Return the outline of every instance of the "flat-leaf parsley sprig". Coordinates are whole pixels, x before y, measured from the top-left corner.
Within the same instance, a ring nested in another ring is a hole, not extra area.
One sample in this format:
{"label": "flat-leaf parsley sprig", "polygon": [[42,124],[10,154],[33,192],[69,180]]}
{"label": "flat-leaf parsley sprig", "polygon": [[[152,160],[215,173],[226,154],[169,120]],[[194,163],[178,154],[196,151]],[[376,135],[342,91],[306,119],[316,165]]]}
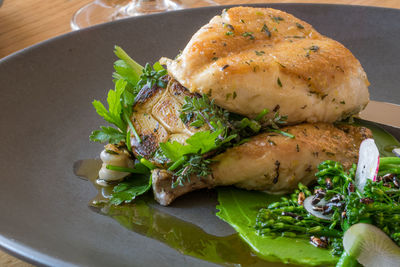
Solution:
{"label": "flat-leaf parsley sprig", "polygon": [[117,128],[101,126],[101,129],[93,131],[90,137],[91,141],[106,143],[106,142],[116,144],[120,142],[124,142],[131,152],[130,143],[130,132],[132,132],[139,144],[141,140],[130,119],[137,94],[145,86],[151,87],[156,86],[165,88],[166,84],[161,78],[166,75],[166,70],[157,62],[152,66],[148,63],[143,67],[135,61],[119,46],[115,46],[114,54],[119,58],[114,64],[115,71],[113,75],[115,86],[114,90],[110,90],[107,97],[108,111],[101,102],[97,100],[93,101],[96,112],[108,122],[116,126]]}

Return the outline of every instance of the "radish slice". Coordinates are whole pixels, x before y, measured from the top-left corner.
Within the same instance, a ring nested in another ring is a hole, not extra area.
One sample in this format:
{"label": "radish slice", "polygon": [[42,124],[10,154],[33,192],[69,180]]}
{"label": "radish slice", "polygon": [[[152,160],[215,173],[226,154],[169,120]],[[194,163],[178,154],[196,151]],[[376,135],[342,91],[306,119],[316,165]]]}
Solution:
{"label": "radish slice", "polygon": [[326,220],[332,220],[332,215],[324,215],[322,212],[314,210],[313,208],[315,207],[322,206],[326,205],[326,203],[325,199],[321,199],[317,206],[313,205],[312,202],[314,196],[310,196],[306,198],[303,203],[304,208],[312,215],[318,218]]}
{"label": "radish slice", "polygon": [[343,245],[346,252],[351,256],[357,259],[363,266],[370,267],[400,266],[400,247],[395,244],[385,233],[378,228],[370,224],[359,223],[352,226],[345,232],[343,240]]}
{"label": "radish slice", "polygon": [[366,139],[361,143],[359,151],[359,157],[355,179],[355,184],[358,189],[362,192],[366,183],[368,179],[375,181],[376,179],[379,167],[379,151],[373,139]]}

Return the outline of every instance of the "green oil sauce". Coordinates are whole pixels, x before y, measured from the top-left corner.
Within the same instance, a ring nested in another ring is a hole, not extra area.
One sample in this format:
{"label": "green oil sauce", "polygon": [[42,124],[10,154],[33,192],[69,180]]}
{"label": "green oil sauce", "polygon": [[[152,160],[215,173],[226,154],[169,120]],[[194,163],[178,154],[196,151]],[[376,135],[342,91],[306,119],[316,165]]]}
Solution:
{"label": "green oil sauce", "polygon": [[400,146],[394,145],[388,145],[386,146],[382,149],[385,149],[383,150],[389,153],[393,153],[393,150],[400,147]]}
{"label": "green oil sauce", "polygon": [[116,206],[107,204],[107,197],[112,191],[113,186],[107,187],[101,187],[96,182],[101,164],[100,160],[89,159],[77,161],[74,165],[74,173],[79,176],[91,181],[98,191],[98,194],[90,201],[89,205],[94,208],[97,212],[110,217],[117,221],[126,228],[134,232],[159,241],[177,250],[181,253],[187,255],[207,261],[227,266],[296,266],[275,262],[268,262],[261,259],[256,256],[245,242],[241,240],[237,234],[221,237],[209,234],[199,227],[191,223],[184,221],[162,211],[152,206],[155,202],[150,194],[140,197],[132,203]]}

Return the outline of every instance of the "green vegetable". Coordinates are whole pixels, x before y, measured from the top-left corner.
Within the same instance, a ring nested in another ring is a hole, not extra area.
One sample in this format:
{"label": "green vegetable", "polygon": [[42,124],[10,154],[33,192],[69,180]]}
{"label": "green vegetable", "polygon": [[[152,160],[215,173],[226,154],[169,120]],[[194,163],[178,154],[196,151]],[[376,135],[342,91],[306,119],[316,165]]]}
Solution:
{"label": "green vegetable", "polygon": [[[333,259],[330,264],[335,263],[338,258],[330,255],[330,250],[316,248],[309,244],[309,235],[305,229],[321,230],[328,231],[323,234],[335,233],[328,243],[337,256],[343,253],[342,237],[334,238],[339,231],[343,236],[343,231],[347,229],[353,224],[359,222],[365,222],[374,223],[386,231],[392,232],[391,239],[400,244],[400,221],[399,206],[393,203],[400,200],[400,194],[391,183],[392,189],[385,188],[382,181],[374,184],[371,188],[372,182],[368,182],[365,193],[367,197],[371,197],[374,201],[383,203],[361,204],[359,192],[352,193],[348,200],[350,204],[347,218],[343,219],[338,211],[333,213],[334,221],[328,221],[317,219],[310,219],[309,214],[304,214],[302,208],[297,204],[299,192],[303,192],[305,197],[311,193],[307,187],[301,186],[297,192],[291,196],[284,197],[281,201],[276,201],[280,198],[256,192],[248,192],[230,188],[218,189],[219,210],[217,214],[220,218],[229,223],[252,248],[257,255],[265,259],[273,255],[277,256],[283,261],[304,264],[315,265],[328,264],[329,259]],[[339,163],[327,162],[321,168],[318,174],[321,187],[326,184],[325,178],[332,178],[334,185],[332,189],[327,191],[327,195],[347,192],[346,184],[354,178],[354,168],[347,174]],[[357,120],[356,123],[366,126],[372,130],[375,141],[380,151],[385,151],[388,156],[393,155],[384,148],[398,146],[398,141],[385,131],[374,124],[367,123]],[[270,216],[276,223],[279,216],[282,221],[275,225],[282,228],[273,229],[267,236],[268,231],[266,226],[263,235],[257,235],[257,230],[260,234],[269,221],[265,220],[263,226],[261,219],[258,230],[254,228],[256,224],[257,215],[262,216]],[[326,264],[321,262],[323,258],[318,255],[315,260],[302,252],[313,249],[322,253],[327,260]],[[399,159],[391,158],[381,158],[381,167],[391,168]],[[282,216],[282,211],[297,213],[307,219],[300,223],[290,216]],[[351,266],[357,263],[349,257],[343,256],[339,262],[344,266]],[[276,210],[268,214],[258,213],[259,209],[266,206]],[[296,227],[290,227],[293,222],[297,223]],[[283,240],[288,243],[274,243]],[[290,248],[289,252],[285,248]]]}
{"label": "green vegetable", "polygon": [[111,165],[107,165],[106,167],[107,169],[122,172],[126,172],[138,174],[148,174],[148,170],[146,168],[145,170],[136,168],[131,168],[116,166]]}
{"label": "green vegetable", "polygon": [[278,236],[275,237],[258,235],[254,229],[257,213],[260,208],[279,199],[278,196],[269,195],[261,192],[242,190],[229,187],[225,188],[218,188],[218,199],[219,203],[217,216],[231,225],[239,234],[242,239],[249,244],[253,250],[260,258],[271,261],[281,261],[285,263],[293,263],[316,266],[325,265],[332,265],[336,263],[338,258],[331,255],[329,251],[317,248],[309,244],[308,239],[298,238],[293,238]]}
{"label": "green vegetable", "polygon": [[224,143],[219,140],[222,130],[219,130],[214,132],[208,131],[198,132],[186,140],[187,145],[183,145],[175,141],[172,142],[160,143],[160,148],[164,155],[171,160],[169,171],[175,171],[177,178],[175,182],[172,186],[181,185],[190,178],[191,175],[196,174],[201,177],[205,177],[211,173],[210,165],[211,161],[204,159],[201,155],[215,149]]}
{"label": "green vegetable", "polygon": [[341,256],[337,264],[336,263],[336,267],[355,267],[359,266],[359,265],[357,261],[358,260],[353,257],[354,256],[348,255],[349,254],[345,251],[344,251]]}
{"label": "green vegetable", "polygon": [[156,85],[157,86],[163,88],[165,88],[167,84],[161,78],[167,74],[167,72],[158,62],[154,64],[153,69],[152,66],[148,63],[146,63],[145,68],[144,66],[143,72],[137,85],[138,88],[142,88],[145,86],[151,88]]}
{"label": "green vegetable", "polygon": [[114,187],[112,195],[109,201],[110,204],[118,205],[122,203],[129,203],[134,200],[137,196],[141,195],[150,190],[152,185],[152,180],[150,174],[143,174],[139,175],[131,176],[118,184],[118,185]]}
{"label": "green vegetable", "polygon": [[216,141],[219,135],[221,134],[222,130],[214,132],[208,131],[198,132],[186,140],[187,145],[183,145],[178,142],[174,141],[172,142],[160,143],[160,147],[164,154],[166,156],[174,162],[180,160],[184,155],[199,153],[203,154],[209,152],[217,147]]}
{"label": "green vegetable", "polygon": [[114,128],[110,127],[100,126],[101,130],[97,130],[93,131],[90,137],[91,140],[96,142],[105,143],[110,143],[114,144],[119,143],[119,142],[124,140],[125,136],[122,132]]}

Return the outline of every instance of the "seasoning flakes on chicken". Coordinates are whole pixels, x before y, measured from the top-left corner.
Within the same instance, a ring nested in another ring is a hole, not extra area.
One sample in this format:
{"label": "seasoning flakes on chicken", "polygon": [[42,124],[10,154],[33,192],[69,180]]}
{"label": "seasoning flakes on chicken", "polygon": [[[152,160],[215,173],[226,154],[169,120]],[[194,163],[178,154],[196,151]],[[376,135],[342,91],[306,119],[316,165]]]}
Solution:
{"label": "seasoning flakes on chicken", "polygon": [[304,124],[282,128],[282,130],[295,135],[294,139],[273,133],[264,133],[256,136],[246,143],[229,149],[213,158],[212,173],[209,177],[191,177],[190,181],[181,186],[172,189],[171,185],[176,177],[166,170],[155,169],[152,174],[153,184],[153,190],[156,200],[163,205],[168,205],[179,196],[197,189],[231,185],[244,189],[266,191],[270,193],[287,193],[296,188],[299,182],[307,185],[314,180],[318,165],[325,160],[332,160],[341,162],[346,169],[350,168],[352,164],[357,162],[359,146],[363,140],[372,137],[371,131],[367,128],[347,125],[336,126],[332,124],[322,123]]}
{"label": "seasoning flakes on chicken", "polygon": [[192,92],[209,94],[216,104],[230,111],[253,118],[265,108],[272,110],[279,104],[281,114],[288,115],[288,123],[315,122],[333,122],[345,118],[362,110],[369,102],[368,81],[365,73],[359,62],[348,49],[338,42],[320,34],[309,24],[287,13],[278,10],[267,8],[236,7],[225,11],[220,16],[216,16],[195,34],[181,54],[175,60],[163,59],[171,76]]}

